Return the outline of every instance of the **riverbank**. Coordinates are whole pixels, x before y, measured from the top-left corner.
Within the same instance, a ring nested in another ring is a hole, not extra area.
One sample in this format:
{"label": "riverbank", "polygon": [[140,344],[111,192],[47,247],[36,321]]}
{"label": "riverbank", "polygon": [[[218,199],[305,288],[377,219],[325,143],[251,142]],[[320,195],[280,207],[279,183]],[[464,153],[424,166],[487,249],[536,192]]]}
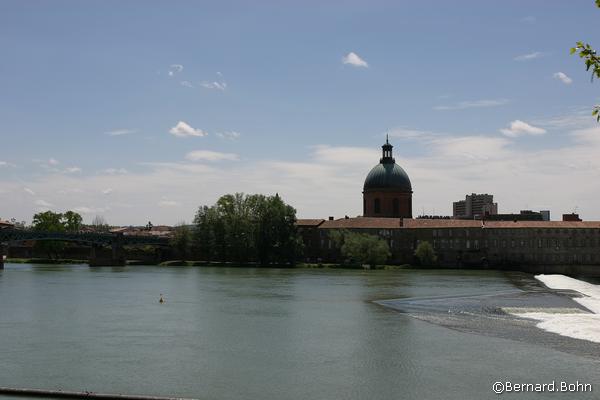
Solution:
{"label": "riverbank", "polygon": [[84,264],[88,263],[88,260],[74,259],[58,259],[36,258],[6,258],[4,263],[25,264]]}
{"label": "riverbank", "polygon": [[[391,270],[410,269],[421,268],[410,264],[394,265],[387,265],[367,266],[356,264],[317,263],[298,263],[293,265],[289,264],[272,264],[265,266],[255,263],[242,263],[220,262],[192,261],[173,260],[160,263],[159,266],[211,267],[224,267],[247,268],[287,268],[310,269],[332,269],[355,270],[368,270],[372,269],[377,270]],[[137,265],[130,263],[128,262],[128,265]]]}

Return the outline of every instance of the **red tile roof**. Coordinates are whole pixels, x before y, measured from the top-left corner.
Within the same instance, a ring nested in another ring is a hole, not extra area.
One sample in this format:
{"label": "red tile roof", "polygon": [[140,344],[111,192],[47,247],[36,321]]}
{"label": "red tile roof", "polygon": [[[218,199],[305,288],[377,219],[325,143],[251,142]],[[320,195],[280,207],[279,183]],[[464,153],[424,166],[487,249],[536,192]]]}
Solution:
{"label": "red tile roof", "polygon": [[600,228],[600,221],[515,221],[486,221],[485,224],[486,228],[561,228]]}
{"label": "red tile roof", "polygon": [[469,220],[447,219],[403,219],[403,226],[406,228],[457,228],[478,227],[482,227],[482,221],[478,220]]}
{"label": "red tile roof", "polygon": [[548,229],[571,228],[600,228],[600,221],[493,221],[467,220],[445,219],[404,219],[403,224],[405,228],[474,228],[484,226],[491,229],[498,228],[541,228]]}
{"label": "red tile roof", "polygon": [[315,227],[320,225],[324,220],[325,219],[297,219],[296,224],[298,226],[311,226]]}
{"label": "red tile roof", "polygon": [[402,228],[402,218],[385,218],[363,217],[357,217],[355,218],[345,218],[334,220],[325,220],[318,228],[327,229],[387,229]]}

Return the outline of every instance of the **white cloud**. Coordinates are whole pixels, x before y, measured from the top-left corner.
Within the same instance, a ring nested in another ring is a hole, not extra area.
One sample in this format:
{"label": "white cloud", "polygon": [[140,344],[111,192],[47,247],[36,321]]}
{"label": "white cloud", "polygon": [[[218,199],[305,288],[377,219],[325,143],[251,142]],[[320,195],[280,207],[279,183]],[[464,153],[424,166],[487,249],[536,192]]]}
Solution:
{"label": "white cloud", "polygon": [[430,142],[437,155],[444,158],[448,161],[457,162],[470,162],[474,160],[482,161],[501,158],[505,156],[511,142],[508,139],[500,137],[492,137],[480,135],[474,135],[470,136],[441,136],[431,141]]}
{"label": "white cloud", "polygon": [[173,76],[183,71],[184,68],[183,65],[179,64],[171,64],[169,68],[168,75],[172,77]]}
{"label": "white cloud", "polygon": [[[311,148],[294,160],[278,153],[271,159],[260,161],[250,159],[221,163],[163,162],[147,163],[128,174],[107,174],[103,172],[82,176],[75,174],[55,174],[48,176],[24,178],[17,183],[0,174],[0,188],[15,195],[2,197],[3,213],[25,220],[30,219],[35,206],[24,191],[24,186],[39,194],[52,193],[53,198],[45,198],[63,211],[84,205],[88,208],[111,208],[104,215],[111,223],[120,225],[145,224],[150,216],[154,224],[174,224],[181,220],[191,220],[199,205],[213,204],[221,195],[234,192],[280,194],[285,201],[296,207],[300,218],[358,215],[362,212],[362,186],[366,175],[381,157],[381,139],[379,135],[368,147],[339,147],[322,144]],[[577,118],[558,116],[554,119],[569,120],[569,128],[556,128],[563,132],[561,146],[540,140],[536,147],[520,147],[517,139],[499,134],[451,134],[435,132],[424,138],[420,135],[405,135],[402,141],[413,141],[407,145],[397,145],[398,138],[391,141],[397,163],[405,169],[413,184],[413,207],[417,216],[424,207],[426,213],[452,214],[452,202],[462,198],[466,193],[481,192],[494,194],[502,212],[516,212],[529,206],[542,205],[551,210],[554,219],[578,205],[580,213],[585,220],[600,219],[597,199],[600,195],[600,186],[588,184],[600,180],[600,128],[591,117],[576,127]],[[119,196],[103,196],[98,192],[104,188],[113,188]],[[83,189],[82,193],[59,194],[59,190],[76,187]],[[158,201],[179,202],[180,206],[157,206]],[[529,121],[532,125],[550,129],[550,125]],[[415,127],[415,131],[431,133],[426,129]],[[561,182],[561,190],[556,192],[556,182]]]}
{"label": "white cloud", "polygon": [[318,145],[314,147],[312,156],[316,162],[321,163],[346,164],[357,164],[365,163],[370,165],[375,163],[381,156],[381,152],[375,148],[371,149],[360,147],[335,147],[324,145]]}
{"label": "white cloud", "polygon": [[104,213],[111,209],[108,207],[94,207],[80,206],[76,206],[78,207],[73,207],[73,211],[74,211],[81,214],[93,214]]}
{"label": "white cloud", "polygon": [[8,163],[4,161],[0,161],[0,166],[7,166],[8,164]]}
{"label": "white cloud", "polygon": [[529,53],[521,55],[514,57],[514,60],[517,61],[526,61],[535,59],[539,58],[543,56],[543,53],[541,52],[536,51],[536,52]]}
{"label": "white cloud", "polygon": [[36,194],[33,190],[27,187],[24,187],[23,190],[27,193],[33,196],[37,195]]}
{"label": "white cloud", "polygon": [[350,52],[342,58],[343,65],[344,64],[349,64],[356,67],[361,67],[368,68],[368,63],[357,54],[353,52]]}
{"label": "white cloud", "polygon": [[84,190],[79,188],[66,188],[58,191],[58,194],[73,194],[84,193]]}
{"label": "white cloud", "polygon": [[113,136],[119,136],[131,134],[135,133],[138,131],[135,129],[118,129],[116,130],[105,132],[106,135]]}
{"label": "white cloud", "polygon": [[114,189],[112,188],[106,188],[101,191],[102,194],[106,195],[110,194],[114,192]]}
{"label": "white cloud", "polygon": [[110,175],[122,174],[126,174],[129,172],[124,168],[107,168],[102,171],[102,173]]}
{"label": "white cloud", "polygon": [[536,22],[537,20],[535,16],[528,16],[521,19],[521,22],[532,24]]}
{"label": "white cloud", "polygon": [[233,131],[227,131],[225,132],[220,132],[216,133],[216,136],[222,139],[232,140],[236,140],[240,138],[241,134],[237,132]]}
{"label": "white cloud", "polygon": [[78,173],[82,172],[82,169],[79,167],[73,166],[75,167],[70,167],[65,169],[65,172],[68,173]]}
{"label": "white cloud", "polygon": [[541,135],[546,133],[545,129],[533,126],[523,121],[519,120],[515,120],[510,123],[509,128],[505,128],[500,130],[503,134],[509,137],[516,137],[524,134],[535,135]]}
{"label": "white cloud", "polygon": [[238,155],[233,153],[224,153],[206,150],[198,150],[187,153],[185,157],[187,160],[194,161],[221,161],[225,160],[234,161],[240,160],[239,159]]}
{"label": "white cloud", "polygon": [[36,205],[41,207],[50,208],[54,205],[42,199],[39,199],[35,201],[35,203]]}
{"label": "white cloud", "polygon": [[170,200],[162,200],[157,203],[157,205],[160,207],[177,207],[181,206],[181,203],[176,201]]}
{"label": "white cloud", "polygon": [[436,106],[432,108],[435,110],[458,110],[474,108],[480,108],[495,107],[505,105],[510,101],[507,99],[482,99],[484,100],[466,101],[462,101],[452,105],[446,105]]}
{"label": "white cloud", "polygon": [[194,87],[192,83],[188,81],[184,81],[186,80],[180,82],[180,85],[185,87],[192,88]]}
{"label": "white cloud", "polygon": [[48,164],[54,166],[58,165],[59,163],[59,161],[53,158],[51,158],[48,160]]}
{"label": "white cloud", "polygon": [[420,139],[422,140],[431,139],[439,135],[435,133],[430,131],[410,129],[404,128],[395,128],[390,131],[386,134],[389,134],[389,137],[395,138],[406,139]]}
{"label": "white cloud", "polygon": [[222,82],[214,81],[212,82],[204,81],[200,83],[201,86],[208,89],[214,89],[222,91],[225,91],[227,87],[227,83],[226,82]]}
{"label": "white cloud", "polygon": [[570,84],[573,82],[571,78],[566,75],[565,73],[561,72],[557,72],[553,74],[553,78],[561,80],[564,84]]}
{"label": "white cloud", "polygon": [[200,129],[196,129],[192,127],[184,121],[179,121],[176,125],[169,130],[169,133],[177,137],[199,137],[206,136],[207,133]]}

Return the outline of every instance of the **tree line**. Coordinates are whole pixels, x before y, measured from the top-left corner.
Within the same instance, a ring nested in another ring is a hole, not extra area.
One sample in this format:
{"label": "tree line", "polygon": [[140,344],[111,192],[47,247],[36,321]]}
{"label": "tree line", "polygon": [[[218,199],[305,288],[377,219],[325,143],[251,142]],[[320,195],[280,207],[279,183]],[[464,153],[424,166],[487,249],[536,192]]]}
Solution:
{"label": "tree line", "polygon": [[204,205],[199,208],[194,219],[194,230],[182,224],[176,230],[172,245],[180,252],[186,252],[188,247],[202,260],[241,263],[253,262],[261,265],[286,264],[294,264],[301,254],[303,245],[296,226],[296,210],[284,202],[279,195],[267,196],[258,194],[246,195],[241,193],[222,195],[213,206]]}

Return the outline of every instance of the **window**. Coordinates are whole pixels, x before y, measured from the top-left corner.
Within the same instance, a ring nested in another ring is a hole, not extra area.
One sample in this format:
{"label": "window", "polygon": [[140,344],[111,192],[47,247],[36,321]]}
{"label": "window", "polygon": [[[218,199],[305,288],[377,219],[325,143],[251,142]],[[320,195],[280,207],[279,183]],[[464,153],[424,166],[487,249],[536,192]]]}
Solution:
{"label": "window", "polygon": [[380,199],[378,198],[377,197],[374,201],[374,211],[375,213],[379,213],[381,212],[381,208]]}

